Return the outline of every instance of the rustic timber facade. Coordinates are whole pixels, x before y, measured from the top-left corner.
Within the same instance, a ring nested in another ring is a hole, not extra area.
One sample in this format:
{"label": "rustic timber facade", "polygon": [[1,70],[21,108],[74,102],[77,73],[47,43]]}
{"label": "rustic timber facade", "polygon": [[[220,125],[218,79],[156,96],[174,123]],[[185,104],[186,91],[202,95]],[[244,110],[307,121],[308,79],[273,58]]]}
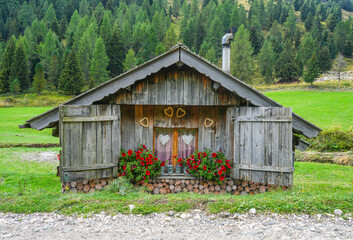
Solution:
{"label": "rustic timber facade", "polygon": [[[292,137],[294,132],[311,138],[316,136],[322,130],[267,97],[188,50],[185,46],[178,44],[166,53],[84,93],[53,109],[29,120],[21,127],[29,127],[41,130],[48,127],[58,129],[62,151],[60,163],[62,182],[83,181],[116,177],[120,149],[138,148],[140,144],[144,144],[162,157],[167,158],[176,154],[180,156],[190,154],[192,150],[208,148],[215,151],[222,150],[233,163],[230,177],[234,179],[273,185],[291,186],[293,182],[293,146],[303,149],[308,145],[296,137]],[[193,179],[187,175],[169,175],[162,178],[178,179]],[[171,160],[175,165],[175,158],[161,160]]]}

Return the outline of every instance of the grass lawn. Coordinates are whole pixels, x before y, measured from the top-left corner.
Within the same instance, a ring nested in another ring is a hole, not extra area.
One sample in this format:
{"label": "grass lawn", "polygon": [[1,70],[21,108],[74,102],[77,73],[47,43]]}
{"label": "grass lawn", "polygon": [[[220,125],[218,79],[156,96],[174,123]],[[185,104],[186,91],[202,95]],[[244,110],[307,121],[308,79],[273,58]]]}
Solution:
{"label": "grass lawn", "polygon": [[353,92],[330,92],[308,91],[277,91],[273,92],[264,92],[265,95],[287,107],[292,107],[293,111],[314,124],[323,129],[326,129],[336,127],[340,127],[345,130],[353,127]]}
{"label": "grass lawn", "polygon": [[15,144],[21,144],[44,143],[59,143],[59,138],[52,137],[51,133],[51,129],[46,129],[41,131],[37,131],[33,129],[21,129],[17,126],[24,124],[26,120],[27,120],[52,108],[50,107],[13,107],[9,108],[0,108],[0,146]]}
{"label": "grass lawn", "polygon": [[[111,214],[119,212],[128,213],[130,203],[135,205],[134,213],[148,214],[154,212],[164,212],[169,210],[180,211],[186,211],[193,208],[198,208],[214,213],[223,211],[236,212],[244,212],[254,207],[261,212],[296,213],[332,213],[337,207],[345,212],[353,212],[353,174],[352,167],[326,164],[308,163],[295,163],[295,171],[294,186],[292,190],[286,191],[279,190],[274,192],[250,196],[220,195],[177,194],[165,195],[151,195],[143,192],[133,193],[123,196],[106,192],[98,192],[87,194],[60,194],[60,188],[61,184],[59,179],[56,175],[56,163],[45,163],[31,162],[24,159],[24,154],[36,151],[47,151],[49,149],[9,148],[1,148],[0,153],[0,212],[11,212],[24,213],[57,211],[64,214],[79,214],[88,215],[93,212],[105,211]],[[49,150],[58,151],[55,147]]]}

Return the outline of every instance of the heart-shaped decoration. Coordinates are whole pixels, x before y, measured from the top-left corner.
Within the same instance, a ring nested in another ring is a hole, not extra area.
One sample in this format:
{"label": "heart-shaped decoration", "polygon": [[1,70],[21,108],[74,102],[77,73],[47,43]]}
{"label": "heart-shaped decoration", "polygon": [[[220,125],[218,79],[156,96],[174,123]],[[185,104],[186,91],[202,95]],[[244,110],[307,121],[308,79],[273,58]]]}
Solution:
{"label": "heart-shaped decoration", "polygon": [[193,138],[193,134],[188,134],[186,135],[182,135],[182,140],[186,143],[184,144],[188,145],[192,142]]}
{"label": "heart-shaped decoration", "polygon": [[159,134],[158,137],[159,140],[162,145],[164,145],[168,142],[170,138],[169,134]]}
{"label": "heart-shaped decoration", "polygon": [[178,119],[179,118],[186,116],[184,115],[186,115],[186,111],[181,108],[178,108],[177,111],[177,115],[176,113]]}
{"label": "heart-shaped decoration", "polygon": [[204,122],[205,127],[207,128],[213,125],[214,123],[214,121],[212,119],[208,118],[206,118]]}
{"label": "heart-shaped decoration", "polygon": [[171,107],[167,107],[169,108],[164,109],[164,112],[166,116],[171,117],[173,116],[173,108]]}
{"label": "heart-shaped decoration", "polygon": [[149,126],[149,121],[147,117],[145,117],[140,120],[140,124],[144,127],[148,128]]}

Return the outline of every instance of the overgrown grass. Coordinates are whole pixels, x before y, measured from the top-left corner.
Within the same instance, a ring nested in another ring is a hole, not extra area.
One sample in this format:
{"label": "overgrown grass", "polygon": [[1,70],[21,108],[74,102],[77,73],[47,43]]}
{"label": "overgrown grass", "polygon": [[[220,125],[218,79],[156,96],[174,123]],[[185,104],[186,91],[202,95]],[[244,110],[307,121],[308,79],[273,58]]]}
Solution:
{"label": "overgrown grass", "polygon": [[11,148],[2,148],[0,152],[0,211],[5,212],[30,213],[35,212],[48,212],[55,211],[65,214],[72,214],[76,213],[86,215],[103,211],[113,214],[120,212],[129,213],[129,204],[133,204],[137,207],[132,211],[136,213],[147,214],[155,212],[164,212],[170,210],[179,211],[187,211],[194,208],[202,209],[212,213],[217,213],[222,211],[237,212],[244,212],[254,207],[261,212],[294,213],[332,213],[334,209],[339,208],[346,212],[353,212],[353,174],[352,167],[326,164],[306,163],[295,163],[294,187],[290,191],[279,191],[251,196],[182,194],[160,195],[152,195],[142,192],[132,193],[122,196],[106,191],[97,192],[88,194],[60,194],[60,188],[61,184],[59,179],[56,175],[56,163],[43,163],[29,162],[20,158],[23,154],[35,151],[44,151],[39,149]]}
{"label": "overgrown grass", "polygon": [[339,127],[345,130],[349,129],[353,127],[353,92],[330,92],[308,91],[277,91],[275,92],[265,92],[266,95],[274,100],[287,107],[292,107],[293,111],[312,123],[323,129],[327,129]]}
{"label": "overgrown grass", "polygon": [[346,131],[342,131],[341,129],[333,128],[335,129],[331,129],[325,130],[321,132],[320,133],[317,138],[307,139],[306,140],[311,144],[310,149],[312,150],[324,152],[350,151],[353,151],[353,130],[352,128]]}
{"label": "overgrown grass", "polygon": [[21,94],[15,97],[11,95],[0,95],[0,107],[40,107],[55,106],[67,101],[73,97],[74,96],[69,96],[56,93],[58,92],[49,91],[45,90],[41,95],[34,93]]}
{"label": "overgrown grass", "polygon": [[52,108],[50,107],[16,107],[12,108],[0,108],[0,146],[22,145],[26,145],[36,143],[36,144],[51,143],[59,143],[59,138],[51,136],[51,129],[46,129],[41,131],[37,131],[33,129],[25,128],[27,129],[21,129],[17,126],[23,124],[29,119]]}

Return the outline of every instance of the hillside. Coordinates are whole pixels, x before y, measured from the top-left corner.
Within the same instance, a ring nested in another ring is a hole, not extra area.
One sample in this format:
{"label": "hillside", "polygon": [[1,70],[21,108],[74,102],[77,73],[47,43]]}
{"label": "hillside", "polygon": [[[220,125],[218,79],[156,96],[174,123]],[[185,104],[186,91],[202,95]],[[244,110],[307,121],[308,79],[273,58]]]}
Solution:
{"label": "hillside", "polygon": [[0,17],[0,94],[11,95],[28,92],[37,93],[56,91],[69,95],[76,95],[164,52],[180,41],[192,50],[215,64],[221,65],[221,37],[232,27],[237,30],[231,49],[231,74],[250,84],[257,83],[292,82],[302,78],[309,83],[322,73],[331,69],[334,60],[341,52],[349,59],[353,51],[352,14],[353,4],[352,0],[334,1],[294,0],[293,4],[280,0],[227,1],[207,0],[146,0],[126,1],[108,0],[103,1],[89,0],[61,0],[15,1],[2,1]]}

